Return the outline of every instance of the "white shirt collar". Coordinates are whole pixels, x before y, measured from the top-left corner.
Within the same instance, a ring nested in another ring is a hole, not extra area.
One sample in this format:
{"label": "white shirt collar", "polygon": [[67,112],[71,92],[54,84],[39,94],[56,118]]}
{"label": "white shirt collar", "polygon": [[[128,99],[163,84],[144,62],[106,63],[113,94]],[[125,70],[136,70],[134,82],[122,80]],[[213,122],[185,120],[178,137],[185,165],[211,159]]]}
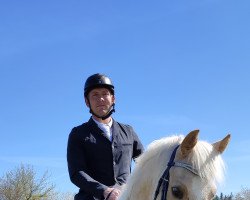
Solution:
{"label": "white shirt collar", "polygon": [[111,118],[110,122],[106,124],[102,123],[98,121],[92,117],[92,118],[98,126],[109,126],[109,128],[111,128],[113,123],[113,119]]}
{"label": "white shirt collar", "polygon": [[92,118],[94,121],[98,126],[106,135],[109,139],[111,142],[112,140],[112,129],[111,129],[113,122],[112,117],[109,123],[105,124],[100,122],[96,120],[92,117]]}

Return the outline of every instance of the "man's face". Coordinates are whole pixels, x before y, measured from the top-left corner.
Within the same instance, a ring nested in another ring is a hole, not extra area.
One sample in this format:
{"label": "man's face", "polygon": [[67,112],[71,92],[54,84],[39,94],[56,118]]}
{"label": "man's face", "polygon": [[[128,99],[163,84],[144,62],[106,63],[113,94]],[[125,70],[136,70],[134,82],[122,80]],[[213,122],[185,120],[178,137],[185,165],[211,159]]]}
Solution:
{"label": "man's face", "polygon": [[[91,90],[88,95],[89,102],[88,102],[85,97],[85,102],[88,107],[90,107],[91,104],[91,108],[93,112],[99,116],[105,116],[108,112],[110,108],[113,104],[115,102],[115,98],[114,95],[112,95],[108,89],[104,88],[97,88],[92,90]],[[90,106],[89,104],[90,102]]]}

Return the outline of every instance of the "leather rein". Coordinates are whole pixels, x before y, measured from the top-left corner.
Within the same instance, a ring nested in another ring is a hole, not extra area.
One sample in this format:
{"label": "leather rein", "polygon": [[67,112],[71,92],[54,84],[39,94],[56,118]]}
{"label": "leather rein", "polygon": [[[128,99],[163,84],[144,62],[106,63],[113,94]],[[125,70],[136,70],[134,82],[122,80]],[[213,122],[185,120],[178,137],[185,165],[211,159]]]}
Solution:
{"label": "leather rein", "polygon": [[171,167],[175,166],[176,167],[181,167],[186,169],[194,174],[198,176],[200,176],[200,175],[197,169],[193,168],[193,166],[189,164],[180,162],[174,162],[175,156],[176,156],[176,152],[178,148],[181,145],[178,145],[173,151],[171,155],[170,159],[167,165],[167,167],[160,179],[158,183],[157,188],[154,195],[154,200],[156,200],[156,199],[159,194],[161,186],[162,186],[162,193],[161,200],[166,200],[169,183],[170,178],[170,174],[169,172]]}

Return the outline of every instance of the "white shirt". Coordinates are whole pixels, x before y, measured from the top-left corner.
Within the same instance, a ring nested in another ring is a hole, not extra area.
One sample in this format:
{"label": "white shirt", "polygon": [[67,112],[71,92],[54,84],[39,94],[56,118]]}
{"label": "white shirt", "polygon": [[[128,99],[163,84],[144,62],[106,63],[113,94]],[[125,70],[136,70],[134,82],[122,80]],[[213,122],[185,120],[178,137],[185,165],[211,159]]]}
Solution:
{"label": "white shirt", "polygon": [[107,124],[102,123],[96,120],[92,117],[92,118],[98,126],[106,135],[109,139],[111,142],[112,140],[112,127],[111,129],[113,122],[112,117],[109,123]]}

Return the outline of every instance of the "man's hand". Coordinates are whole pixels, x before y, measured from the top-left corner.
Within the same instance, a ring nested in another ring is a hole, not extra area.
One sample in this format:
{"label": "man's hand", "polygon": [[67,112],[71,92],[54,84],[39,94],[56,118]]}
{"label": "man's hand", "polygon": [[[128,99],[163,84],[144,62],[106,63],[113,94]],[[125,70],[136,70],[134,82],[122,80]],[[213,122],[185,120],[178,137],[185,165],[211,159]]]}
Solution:
{"label": "man's hand", "polygon": [[119,189],[113,188],[107,188],[104,192],[104,194],[105,200],[117,200],[119,195],[120,195],[120,191],[121,192]]}

